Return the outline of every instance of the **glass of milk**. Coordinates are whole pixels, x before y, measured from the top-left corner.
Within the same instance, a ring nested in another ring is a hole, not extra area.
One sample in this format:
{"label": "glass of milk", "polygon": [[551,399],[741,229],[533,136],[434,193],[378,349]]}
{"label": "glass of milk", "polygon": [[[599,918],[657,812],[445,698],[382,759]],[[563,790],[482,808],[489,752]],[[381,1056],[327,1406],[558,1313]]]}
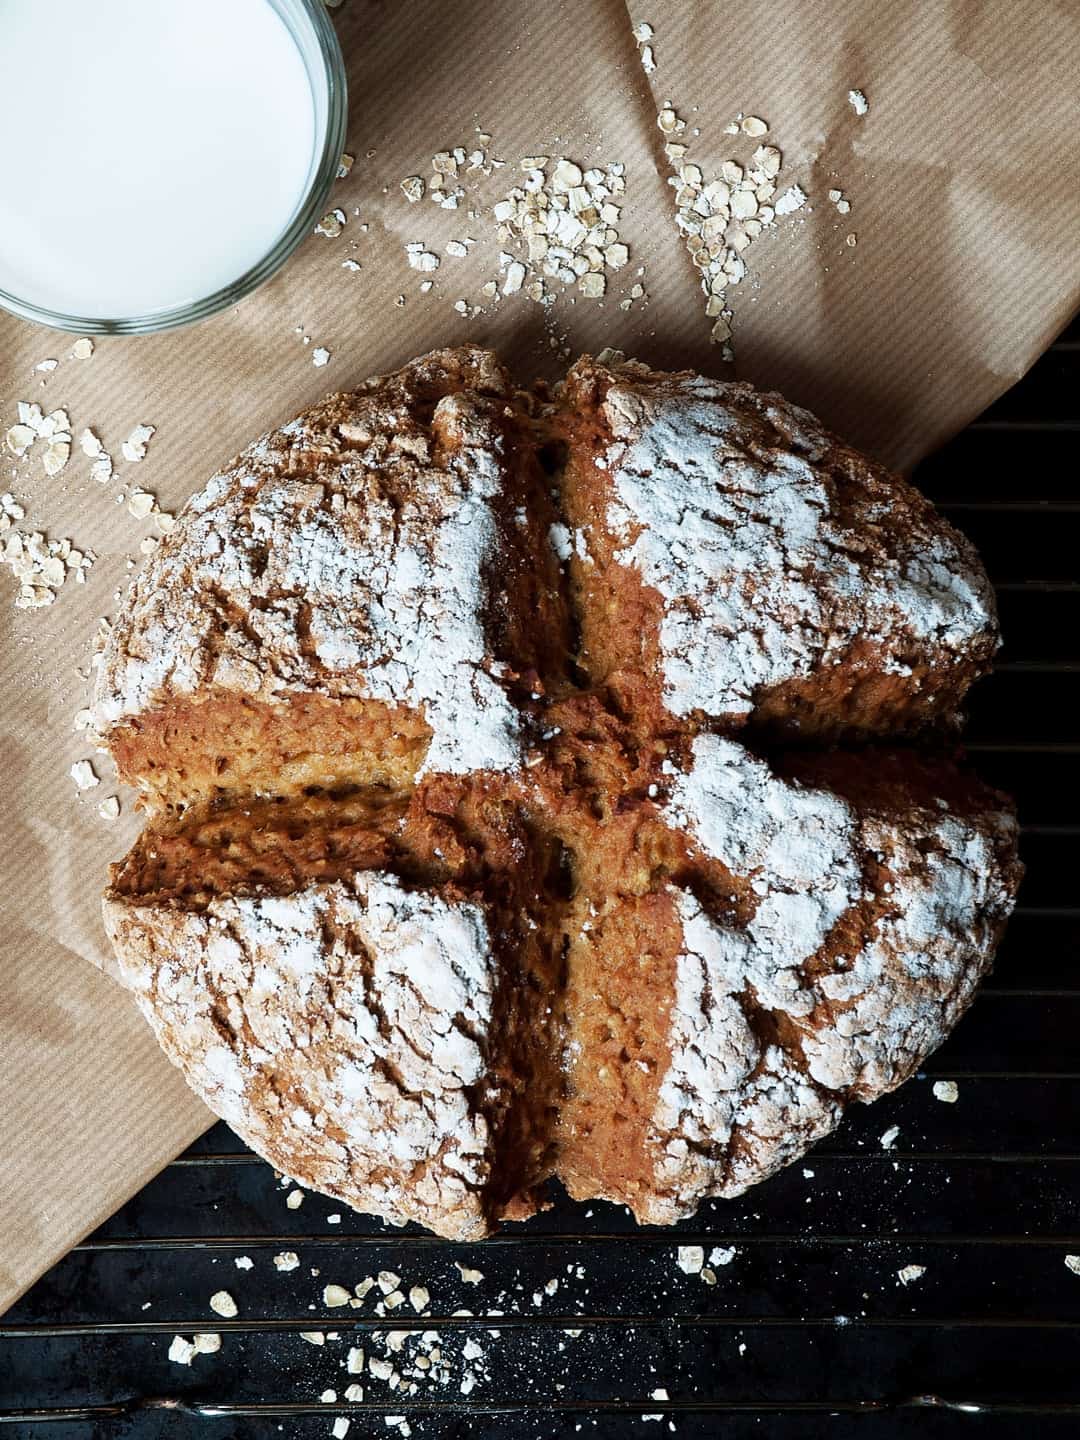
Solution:
{"label": "glass of milk", "polygon": [[345,139],[347,103],[344,64],[323,0],[0,0],[0,305],[34,322],[85,334],[146,333],[201,319],[231,305],[275,272],[315,225],[326,207]]}

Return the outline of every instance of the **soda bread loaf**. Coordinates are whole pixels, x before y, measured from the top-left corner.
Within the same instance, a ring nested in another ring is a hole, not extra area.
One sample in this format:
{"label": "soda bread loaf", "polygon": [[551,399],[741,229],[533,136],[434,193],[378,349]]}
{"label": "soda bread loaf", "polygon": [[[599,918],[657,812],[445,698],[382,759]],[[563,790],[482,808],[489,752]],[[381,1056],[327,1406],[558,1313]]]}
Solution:
{"label": "soda bread loaf", "polygon": [[464,1239],[535,1212],[553,1175],[576,1197],[622,1201],[643,1221],[666,1223],[692,1213],[705,1196],[739,1194],[834,1128],[850,1100],[871,1100],[904,1080],[955,1024],[991,960],[1020,878],[1011,805],[944,758],[968,684],[987,668],[998,641],[991,592],[974,552],[912,487],[847,449],[806,413],[748,386],[581,360],[553,395],[516,392],[493,354],[470,348],[435,353],[316,407],[251,447],[193,498],[132,587],[98,673],[96,725],[149,816],[143,834],[112,874],[104,916],[124,977],[165,1050],[211,1107],[284,1174],[362,1210]]}

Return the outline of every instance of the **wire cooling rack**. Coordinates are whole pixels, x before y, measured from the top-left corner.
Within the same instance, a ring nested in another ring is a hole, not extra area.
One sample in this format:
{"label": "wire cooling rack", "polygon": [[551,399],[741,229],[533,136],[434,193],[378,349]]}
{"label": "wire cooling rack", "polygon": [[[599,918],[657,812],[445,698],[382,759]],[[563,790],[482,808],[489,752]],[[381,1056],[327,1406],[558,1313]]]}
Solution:
{"label": "wire cooling rack", "polygon": [[[711,1204],[676,1230],[641,1230],[613,1206],[560,1204],[528,1225],[470,1247],[387,1229],[311,1194],[294,1210],[271,1172],[220,1125],[51,1271],[0,1322],[0,1440],[260,1440],[330,1436],[348,1419],[350,1436],[563,1440],[563,1436],[884,1440],[1080,1436],[1080,1276],[1066,1262],[1080,1251],[1080,484],[1080,325],[1075,326],[995,408],[924,465],[916,480],[980,548],[996,583],[1006,643],[996,673],[974,693],[967,745],[983,775],[1019,800],[1028,876],[995,972],[958,1030],[917,1079],[872,1107],[853,1110],[840,1130],[800,1162],[738,1200]],[[173,1335],[218,1332],[222,1348],[183,1367],[167,1359]],[[362,1308],[326,1308],[324,1285],[353,1286],[370,1275],[377,1283]],[[373,1313],[388,1272],[406,1301],[381,1318]],[[223,1288],[237,1299],[238,1317],[224,1320],[207,1309],[208,1296]],[[365,1374],[350,1375],[345,1358],[353,1346],[366,1350]],[[940,1080],[955,1082],[955,1102],[935,1098]],[[296,1268],[278,1270],[272,1257],[293,1252]]]}

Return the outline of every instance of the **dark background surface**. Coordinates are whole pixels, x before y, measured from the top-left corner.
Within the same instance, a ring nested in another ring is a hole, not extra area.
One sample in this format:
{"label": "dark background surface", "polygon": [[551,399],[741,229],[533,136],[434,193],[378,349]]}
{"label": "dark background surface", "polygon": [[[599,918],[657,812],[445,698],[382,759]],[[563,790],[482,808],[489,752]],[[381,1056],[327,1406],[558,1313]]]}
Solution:
{"label": "dark background surface", "polygon": [[[967,1017],[918,1078],[871,1108],[855,1107],[838,1132],[790,1169],[736,1201],[711,1203],[674,1230],[641,1230],[615,1206],[558,1201],[549,1213],[480,1245],[457,1245],[383,1226],[311,1193],[292,1211],[273,1173],[221,1125],[161,1174],[0,1319],[0,1440],[263,1440],[330,1436],[336,1417],[350,1419],[349,1440],[402,1436],[401,1416],[413,1437],[555,1440],[576,1436],[815,1440],[972,1440],[1080,1436],[1080,1278],[1064,1262],[1080,1250],[1080,895],[1080,489],[1075,444],[1080,425],[1080,325],[1074,325],[1022,383],[918,472],[917,481],[979,546],[997,586],[1006,644],[997,671],[973,696],[967,747],[984,777],[1016,794],[1028,875],[996,968]],[[326,1309],[324,1284],[353,1285],[386,1269],[431,1294],[422,1317],[408,1303],[380,1319],[377,1285],[359,1309]],[[677,1266],[678,1244],[735,1249],[712,1286]],[[223,1348],[182,1368],[166,1358],[173,1335],[217,1331]],[[343,1369],[350,1345],[394,1363],[402,1384]],[[237,1300],[239,1317],[222,1321],[206,1303],[221,1288]],[[957,1103],[935,1100],[931,1085],[942,1077],[957,1081]],[[426,1371],[409,1357],[436,1345],[443,1361]],[[411,1328],[400,1355],[387,1354],[388,1333]],[[271,1257],[295,1250],[300,1267],[279,1273]],[[484,1280],[466,1285],[454,1262],[482,1271]],[[300,1338],[305,1329],[338,1336],[317,1347]],[[906,1287],[897,1272],[912,1263],[926,1272]],[[350,1381],[364,1385],[362,1404],[343,1400]]]}

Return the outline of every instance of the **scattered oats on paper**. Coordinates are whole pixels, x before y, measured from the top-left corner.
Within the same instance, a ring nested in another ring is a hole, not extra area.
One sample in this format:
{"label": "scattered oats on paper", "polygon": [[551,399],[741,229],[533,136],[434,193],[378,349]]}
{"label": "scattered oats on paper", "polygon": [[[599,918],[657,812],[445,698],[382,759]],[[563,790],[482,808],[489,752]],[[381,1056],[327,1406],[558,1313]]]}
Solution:
{"label": "scattered oats on paper", "polygon": [[438,267],[440,262],[438,255],[428,250],[423,242],[415,241],[404,244],[408,263],[412,269],[428,273],[435,271]]}
{"label": "scattered oats on paper", "polygon": [[[0,564],[8,566],[20,583],[14,603],[18,609],[35,609],[47,607],[56,601],[58,591],[70,574],[74,574],[76,581],[83,582],[96,557],[93,552],[77,549],[69,539],[48,540],[42,532],[25,532],[13,529],[0,523],[0,530],[6,531],[0,554]],[[10,523],[11,515],[5,517]]]}
{"label": "scattered oats on paper", "polygon": [[95,787],[100,784],[100,779],[94,770],[92,763],[87,760],[82,760],[73,764],[70,768],[70,774],[78,792],[84,792]]}
{"label": "scattered oats on paper", "polygon": [[16,406],[17,422],[6,431],[5,441],[8,451],[18,459],[22,458],[40,441],[42,445],[41,458],[44,472],[51,479],[61,472],[70,458],[72,438],[70,417],[65,409],[61,408],[44,415],[39,405],[33,402],[19,401]]}
{"label": "scattered oats on paper", "polygon": [[122,442],[121,451],[124,459],[130,463],[138,463],[145,459],[147,452],[147,445],[154,434],[156,427],[145,424],[139,424],[132,431],[126,440]]}
{"label": "scattered oats on paper", "polygon": [[[691,260],[701,275],[701,287],[706,297],[705,314],[714,321],[710,338],[721,347],[723,359],[731,360],[732,314],[727,298],[728,287],[742,283],[748,272],[746,252],[763,231],[774,226],[777,215],[790,214],[806,202],[806,194],[796,185],[775,198],[783,161],[782,152],[774,144],[758,143],[747,163],[733,158],[723,161],[715,178],[707,179],[701,167],[688,159],[687,125],[669,99],[658,112],[657,125],[666,140],[665,152],[674,173],[667,182],[675,190],[676,224],[685,241]],[[743,115],[725,127],[726,132],[762,142],[769,132],[768,122],[756,115]]]}
{"label": "scattered oats on paper", "polygon": [[504,295],[522,290],[533,301],[544,303],[552,299],[548,282],[557,281],[564,286],[576,286],[584,297],[599,299],[605,295],[609,273],[623,269],[631,256],[618,231],[626,187],[625,166],[618,163],[584,168],[569,159],[535,155],[522,159],[523,183],[513,186],[493,208],[499,242],[518,251],[517,256],[505,249],[500,255]]}
{"label": "scattered oats on paper", "polygon": [[637,45],[642,66],[646,74],[652,74],[658,68],[652,43],[655,36],[654,26],[647,22],[642,22],[633,28],[633,36]]}
{"label": "scattered oats on paper", "polygon": [[0,497],[0,533],[4,533],[13,528],[15,523],[25,518],[25,509],[10,492],[5,492]]}
{"label": "scattered oats on paper", "polygon": [[[485,301],[520,294],[535,302],[550,306],[556,296],[552,284],[575,289],[584,298],[602,300],[607,295],[609,276],[629,264],[630,251],[618,232],[625,189],[625,166],[616,163],[585,168],[571,159],[540,154],[524,155],[517,164],[522,178],[492,205],[476,197],[476,176],[489,177],[508,163],[489,152],[491,135],[478,130],[478,146],[469,150],[463,144],[439,152],[431,158],[432,178],[427,183],[421,175],[406,176],[399,184],[405,199],[414,205],[425,197],[443,209],[457,210],[467,204],[470,221],[490,218],[501,249],[498,258],[499,278],[486,281],[480,288]],[[429,276],[440,266],[440,256],[432,244],[411,240],[404,245],[409,266]],[[442,242],[445,255],[465,259],[478,238],[470,235]],[[462,296],[453,302],[453,310],[469,319],[479,310]],[[635,285],[628,300],[620,302],[624,310],[637,299],[647,299],[643,285]],[[427,278],[420,283],[421,293],[430,293],[433,284]]]}

